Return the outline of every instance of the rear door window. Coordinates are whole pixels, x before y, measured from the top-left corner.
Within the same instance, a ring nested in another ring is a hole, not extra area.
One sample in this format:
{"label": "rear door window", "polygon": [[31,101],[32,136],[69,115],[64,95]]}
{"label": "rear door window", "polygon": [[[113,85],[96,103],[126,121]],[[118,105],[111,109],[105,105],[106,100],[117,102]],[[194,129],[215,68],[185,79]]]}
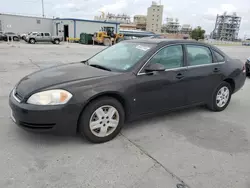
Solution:
{"label": "rear door window", "polygon": [[209,48],[204,46],[196,45],[186,45],[187,51],[187,57],[189,65],[190,66],[196,66],[203,65],[212,64],[213,62],[212,54]]}
{"label": "rear door window", "polygon": [[225,60],[224,56],[223,56],[219,53],[213,50],[213,53],[215,57],[215,61],[218,62],[224,62]]}
{"label": "rear door window", "polygon": [[50,36],[50,34],[49,33],[45,33],[45,36]]}

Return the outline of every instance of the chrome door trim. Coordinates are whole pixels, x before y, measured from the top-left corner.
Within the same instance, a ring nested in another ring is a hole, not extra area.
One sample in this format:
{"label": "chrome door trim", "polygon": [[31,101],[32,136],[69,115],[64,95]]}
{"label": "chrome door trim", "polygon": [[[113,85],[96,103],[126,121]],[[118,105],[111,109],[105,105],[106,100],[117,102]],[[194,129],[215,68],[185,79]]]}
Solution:
{"label": "chrome door trim", "polygon": [[[161,72],[175,71],[182,70],[186,70],[189,68],[187,67],[179,67],[179,68],[165,69],[166,70]],[[148,73],[142,73],[144,72],[137,74],[138,76],[142,75],[146,75]]]}
{"label": "chrome door trim", "polygon": [[189,68],[195,68],[198,67],[196,68],[209,66],[220,64],[224,64],[226,62],[221,62],[217,63],[206,64],[200,65],[196,65],[186,66]]}

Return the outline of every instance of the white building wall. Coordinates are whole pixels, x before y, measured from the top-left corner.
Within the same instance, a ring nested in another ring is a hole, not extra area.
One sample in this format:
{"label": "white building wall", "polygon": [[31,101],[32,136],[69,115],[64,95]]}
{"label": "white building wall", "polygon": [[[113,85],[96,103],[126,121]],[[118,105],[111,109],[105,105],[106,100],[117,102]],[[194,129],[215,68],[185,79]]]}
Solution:
{"label": "white building wall", "polygon": [[[76,21],[76,38],[79,38],[81,33],[84,33],[93,34],[101,29],[101,27],[105,27],[103,26],[110,27],[114,27],[116,33],[116,28],[118,25],[119,24],[103,23],[92,22],[80,21]],[[119,28],[117,28],[118,33],[119,32]]]}
{"label": "white building wall", "polygon": [[53,20],[48,18],[33,17],[16,15],[4,14],[0,14],[1,27],[0,30],[2,30],[4,32],[12,32],[21,34],[35,31],[40,32],[50,32],[50,34],[53,30],[53,25],[52,27]]}
{"label": "white building wall", "polygon": [[59,20],[54,20],[53,23],[53,35],[57,35],[56,28],[56,24],[58,24],[58,34],[59,36],[63,36],[64,38],[64,25],[68,25],[69,31],[69,38],[74,38],[74,21],[72,20],[61,20],[57,19]]}
{"label": "white building wall", "polygon": [[69,37],[72,38],[80,38],[80,34],[83,33],[93,34],[101,29],[101,27],[105,26],[108,27],[114,27],[116,33],[116,29],[117,27],[117,32],[119,32],[120,28],[119,24],[113,23],[98,22],[94,21],[90,21],[75,19],[57,19],[53,21],[53,35],[55,35],[57,34],[56,29],[56,24],[58,24],[58,35],[60,36],[64,36],[64,25],[68,25],[69,27]]}

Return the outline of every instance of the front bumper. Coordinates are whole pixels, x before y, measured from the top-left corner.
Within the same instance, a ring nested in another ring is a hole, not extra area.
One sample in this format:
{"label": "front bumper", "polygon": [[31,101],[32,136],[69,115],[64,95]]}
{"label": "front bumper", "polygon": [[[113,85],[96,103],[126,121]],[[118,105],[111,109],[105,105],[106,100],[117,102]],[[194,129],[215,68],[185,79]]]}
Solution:
{"label": "front bumper", "polygon": [[18,102],[13,96],[11,91],[9,98],[9,104],[12,110],[11,115],[12,120],[20,127],[26,130],[34,132],[50,132],[54,134],[65,135],[71,135],[76,133],[77,129],[77,124],[79,116],[81,111],[81,106],[74,104],[68,104],[61,106],[62,105],[52,106],[42,106],[34,105],[23,103]]}

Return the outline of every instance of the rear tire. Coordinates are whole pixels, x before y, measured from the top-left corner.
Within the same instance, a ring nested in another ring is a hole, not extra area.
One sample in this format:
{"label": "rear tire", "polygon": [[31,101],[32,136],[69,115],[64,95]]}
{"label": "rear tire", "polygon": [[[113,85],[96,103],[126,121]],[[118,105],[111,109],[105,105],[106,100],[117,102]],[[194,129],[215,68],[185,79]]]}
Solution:
{"label": "rear tire", "polygon": [[54,44],[58,44],[56,45],[60,44],[60,41],[57,39],[55,39],[54,42]]}
{"label": "rear tire", "polygon": [[125,115],[123,107],[120,102],[113,98],[109,97],[103,97],[98,99],[97,99],[92,102],[89,104],[87,106],[80,117],[79,126],[78,124],[79,131],[81,135],[86,137],[87,140],[93,143],[103,143],[111,140],[117,136],[122,128],[124,123]]}
{"label": "rear tire", "polygon": [[112,43],[110,39],[108,38],[104,38],[103,44],[105,45],[103,46],[111,46],[111,42]]}
{"label": "rear tire", "polygon": [[35,39],[31,39],[30,38],[29,43],[34,44],[36,43]]}
{"label": "rear tire", "polygon": [[223,111],[227,107],[230,102],[232,93],[232,89],[230,84],[229,83],[224,81],[217,87],[212,96],[212,98],[209,104],[207,104],[208,108],[212,111],[217,112]]}

